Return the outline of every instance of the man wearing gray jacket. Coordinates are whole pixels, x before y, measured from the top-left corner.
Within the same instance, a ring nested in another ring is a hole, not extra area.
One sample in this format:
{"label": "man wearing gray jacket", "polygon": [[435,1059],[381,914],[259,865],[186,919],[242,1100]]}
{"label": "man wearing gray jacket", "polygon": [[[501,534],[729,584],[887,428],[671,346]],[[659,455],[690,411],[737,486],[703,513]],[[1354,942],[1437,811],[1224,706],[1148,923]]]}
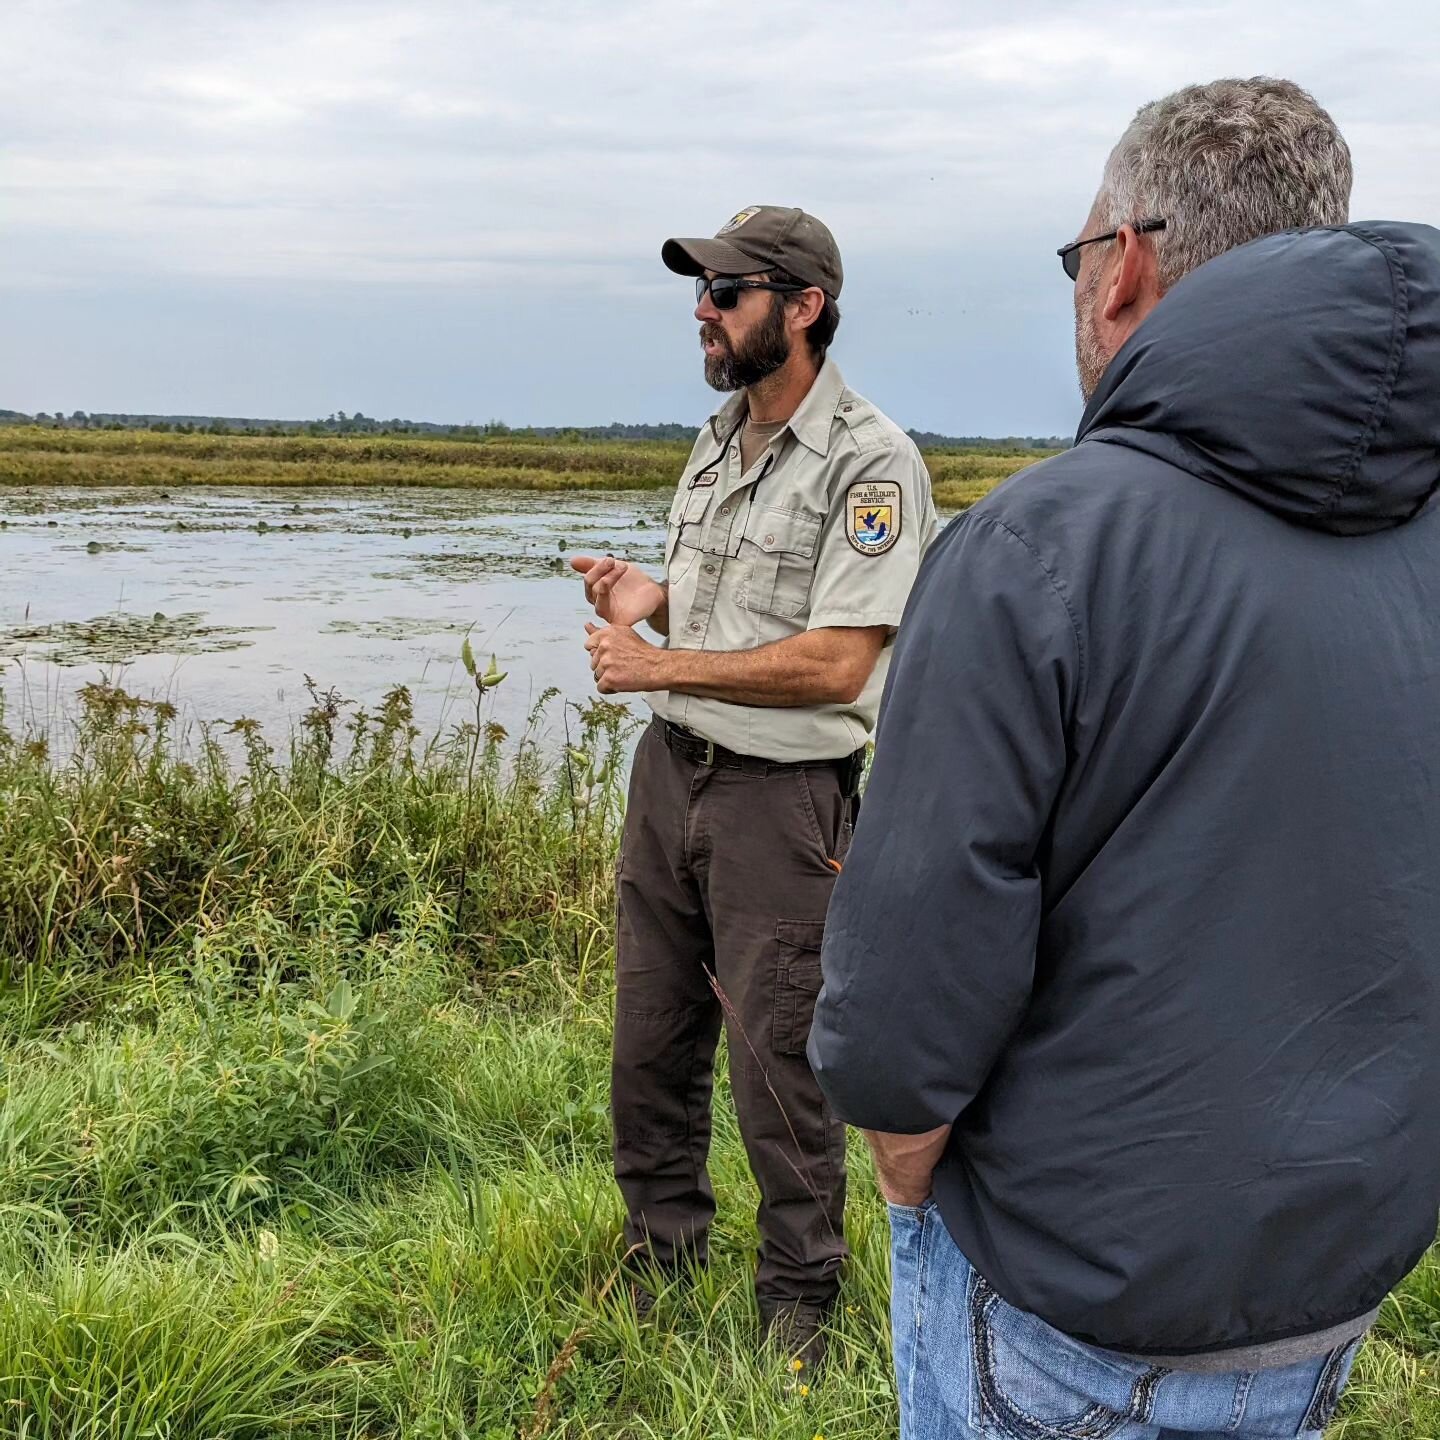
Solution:
{"label": "man wearing gray jacket", "polygon": [[1193,87],[1143,108],[1111,156],[1089,221],[1060,255],[1076,291],[1077,358],[1087,405],[1073,450],[1018,475],[954,523],[929,551],[901,626],[862,818],[830,911],[809,1057],[839,1116],[870,1132],[882,1189],[892,1204],[895,1348],[905,1440],[1118,1440],[1321,1435],[1378,1305],[1433,1240],[1440,1188],[1440,564],[1440,234],[1417,224],[1348,224],[1349,152],[1327,113],[1287,81],[1252,80]]}

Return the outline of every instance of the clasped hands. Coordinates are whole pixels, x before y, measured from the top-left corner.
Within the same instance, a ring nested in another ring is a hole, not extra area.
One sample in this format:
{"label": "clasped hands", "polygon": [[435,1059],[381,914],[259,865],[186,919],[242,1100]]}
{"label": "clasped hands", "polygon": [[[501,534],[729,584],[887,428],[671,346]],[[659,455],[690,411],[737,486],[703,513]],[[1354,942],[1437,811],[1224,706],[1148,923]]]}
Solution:
{"label": "clasped hands", "polygon": [[572,568],[584,577],[586,598],[606,625],[586,624],[586,649],[589,653],[597,690],[604,695],[665,689],[663,670],[668,651],[643,639],[633,627],[650,618],[666,605],[665,589],[636,567],[610,556],[599,558],[579,555],[570,561]]}

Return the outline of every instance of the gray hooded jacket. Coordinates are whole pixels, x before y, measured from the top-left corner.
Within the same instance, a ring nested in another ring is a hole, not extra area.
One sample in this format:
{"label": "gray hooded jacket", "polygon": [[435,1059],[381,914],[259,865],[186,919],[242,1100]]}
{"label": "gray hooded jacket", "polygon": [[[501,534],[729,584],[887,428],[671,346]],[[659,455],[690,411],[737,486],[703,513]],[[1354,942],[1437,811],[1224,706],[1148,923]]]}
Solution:
{"label": "gray hooded jacket", "polygon": [[951,525],[930,551],[900,629],[862,818],[831,907],[810,1055],[823,1089],[850,1124],[897,1133],[955,1124],[934,1184],[941,1216],[958,1245],[1004,1298],[1074,1336],[1118,1350],[1188,1355],[1306,1336],[1365,1314],[1416,1262],[1434,1236],[1440,1181],[1440,510],[1428,504],[1440,478],[1440,234],[1425,226],[1376,223],[1271,236],[1213,260],[1174,287],[1110,364],[1070,451],[1021,473]]}

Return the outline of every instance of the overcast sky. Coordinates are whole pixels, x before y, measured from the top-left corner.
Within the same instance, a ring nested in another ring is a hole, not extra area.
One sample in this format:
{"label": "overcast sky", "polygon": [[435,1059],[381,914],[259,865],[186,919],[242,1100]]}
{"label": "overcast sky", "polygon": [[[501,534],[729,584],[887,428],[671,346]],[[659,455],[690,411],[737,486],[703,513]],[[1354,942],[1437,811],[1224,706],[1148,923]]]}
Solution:
{"label": "overcast sky", "polygon": [[957,434],[1068,433],[1077,419],[1070,289],[1052,252],[1082,224],[1107,151],[1139,104],[1184,83],[1230,74],[1279,73],[1308,86],[1336,118],[1355,152],[1355,216],[1434,220],[1440,215],[1440,9],[1430,0],[1392,0],[1379,20],[1354,2],[982,5],[841,0],[634,0],[416,1],[320,0],[11,0],[5,8],[0,124],[0,407],[309,417],[341,409],[385,417],[545,424],[702,419],[714,407],[702,378],[690,282],[667,274],[657,260],[665,236],[708,234],[747,203],[801,204],[830,223],[845,256],[844,320],[834,353],[851,382],[905,425]]}

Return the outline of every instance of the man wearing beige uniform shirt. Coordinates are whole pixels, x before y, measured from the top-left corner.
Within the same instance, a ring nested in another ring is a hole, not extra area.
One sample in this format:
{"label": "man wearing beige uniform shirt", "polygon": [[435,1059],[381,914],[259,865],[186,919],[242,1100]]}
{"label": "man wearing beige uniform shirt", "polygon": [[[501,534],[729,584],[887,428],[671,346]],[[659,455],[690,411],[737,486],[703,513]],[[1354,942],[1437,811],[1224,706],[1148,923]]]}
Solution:
{"label": "man wearing beige uniform shirt", "polygon": [[[873,406],[849,389],[825,353],[839,320],[840,254],[827,227],[800,209],[759,206],[740,211],[713,239],[668,240],[661,255],[669,269],[695,278],[707,381],[731,396],[700,432],[670,509],[662,583],[614,558],[575,560],[603,626],[586,626],[597,687],[604,694],[643,692],[655,715],[636,752],[618,878],[617,985],[613,1075],[615,1170],[628,1211],[626,1242],[647,1253],[649,1281],[704,1262],[715,1201],[707,1170],[714,1055],[722,1020],[727,1029],[732,1089],[748,1157],[760,1190],[757,1296],[766,1338],[813,1365],[823,1354],[823,1323],[837,1292],[843,1256],[844,1135],[805,1061],[827,902],[848,843],[863,756],[875,719],[893,638],[923,551],[937,527],[928,476],[914,443]],[[655,645],[633,629],[643,619],[664,640]]]}

